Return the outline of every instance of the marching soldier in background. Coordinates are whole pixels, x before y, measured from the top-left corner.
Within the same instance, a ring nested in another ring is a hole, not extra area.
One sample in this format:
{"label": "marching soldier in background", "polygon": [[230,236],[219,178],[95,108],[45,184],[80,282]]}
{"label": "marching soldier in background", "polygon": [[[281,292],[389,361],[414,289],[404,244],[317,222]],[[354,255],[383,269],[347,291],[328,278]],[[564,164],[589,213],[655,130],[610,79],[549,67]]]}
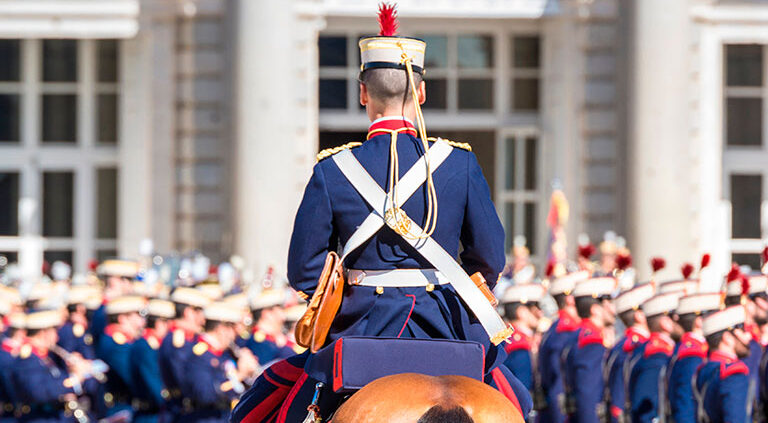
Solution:
{"label": "marching soldier in background", "polygon": [[534,334],[541,316],[541,311],[538,304],[544,295],[544,289],[540,284],[530,283],[519,285],[513,285],[507,289],[501,301],[503,305],[505,317],[515,330],[510,340],[504,347],[508,355],[504,363],[528,390],[533,396],[534,386],[534,374],[533,355],[538,348],[534,345]]}
{"label": "marching soldier in background", "polygon": [[109,322],[96,348],[96,355],[108,365],[110,369],[107,375],[106,392],[103,397],[106,408],[105,415],[109,416],[118,414],[123,415],[130,414],[132,409],[131,405],[132,399],[131,351],[132,343],[140,336],[145,325],[145,319],[140,314],[146,306],[146,301],[143,297],[135,296],[124,296],[113,299],[106,304],[105,311]]}
{"label": "marching soldier in background", "polygon": [[608,353],[604,370],[605,389],[604,399],[613,423],[623,423],[629,420],[625,412],[627,400],[626,393],[625,375],[627,366],[627,358],[631,356],[635,349],[646,342],[650,335],[645,315],[639,307],[654,295],[654,288],[652,284],[646,283],[635,287],[620,294],[614,301],[617,315],[626,328],[624,336],[618,340]]}
{"label": "marching soldier in background", "polygon": [[183,383],[182,390],[189,394],[191,401],[191,410],[181,416],[181,421],[196,423],[227,423],[230,410],[240,395],[244,392],[247,385],[255,378],[259,366],[255,358],[247,348],[231,349],[237,336],[235,324],[243,320],[242,310],[221,303],[213,303],[205,308],[205,329],[192,349],[192,354],[185,368],[188,376]]}
{"label": "marching soldier in background", "polygon": [[10,423],[15,421],[13,413],[17,403],[14,387],[10,376],[13,368],[13,364],[21,348],[24,337],[23,316],[18,313],[12,313],[12,304],[4,298],[0,298],[0,329],[2,332],[0,348],[0,423]]}
{"label": "marching soldier in background", "polygon": [[285,314],[283,308],[286,298],[284,289],[265,288],[251,300],[250,305],[253,321],[253,333],[246,345],[256,357],[261,365],[266,365],[274,360],[287,358],[295,354],[293,350],[288,344],[288,337],[284,334]]}
{"label": "marching soldier in background", "polygon": [[95,288],[88,286],[71,286],[67,293],[67,311],[68,317],[66,323],[59,329],[58,333],[59,337],[58,344],[68,352],[76,352],[86,359],[94,359],[95,355],[93,344],[93,336],[88,332],[89,324],[85,303],[95,292]]}
{"label": "marching soldier in background", "polygon": [[135,413],[133,423],[158,423],[165,408],[165,404],[169,397],[169,393],[163,383],[160,372],[158,351],[162,341],[168,333],[169,321],[175,317],[175,305],[169,301],[154,299],[147,304],[147,323],[141,337],[134,342],[131,351],[131,367],[133,399],[132,404]]}
{"label": "marching soldier in background", "polygon": [[667,367],[675,349],[675,341],[673,337],[679,339],[682,334],[682,330],[672,318],[680,297],[680,293],[672,293],[660,294],[644,302],[642,308],[647,320],[648,327],[651,333],[647,342],[639,348],[635,349],[630,359],[629,378],[627,382],[627,390],[630,402],[630,418],[633,423],[650,423],[666,416],[665,408],[667,403],[666,392]]}
{"label": "marching soldier in background", "polygon": [[672,420],[676,423],[696,423],[696,405],[693,393],[692,381],[698,368],[706,359],[708,351],[708,347],[702,331],[703,318],[710,313],[720,309],[721,297],[719,293],[702,293],[689,295],[681,298],[677,308],[678,322],[685,332],[682,337],[670,366],[668,382],[668,395]]}
{"label": "marching soldier in background", "polygon": [[557,278],[550,282],[549,293],[553,296],[558,308],[558,317],[543,336],[538,357],[538,368],[544,404],[539,408],[539,423],[562,423],[566,417],[560,409],[564,409],[565,399],[561,370],[561,355],[565,346],[573,341],[577,335],[580,321],[576,310],[574,298],[571,294],[577,282],[585,281],[590,275],[585,271],[580,271]]}
{"label": "marching soldier in background", "polygon": [[564,349],[564,383],[566,395],[566,409],[571,423],[596,423],[605,419],[605,407],[602,401],[603,391],[603,376],[601,371],[606,350],[604,343],[604,331],[609,330],[613,325],[615,318],[611,295],[616,287],[616,280],[611,277],[598,277],[576,284],[573,293],[578,316],[582,319],[576,340]]}
{"label": "marching soldier in background", "polygon": [[20,422],[30,423],[35,422],[44,422],[48,423],[73,421],[73,417],[78,419],[85,418],[87,410],[81,409],[77,402],[77,396],[82,394],[85,374],[89,372],[89,362],[75,357],[66,363],[58,357],[53,356],[50,350],[56,345],[58,335],[56,328],[62,324],[62,312],[57,309],[30,313],[26,317],[27,343],[22,346],[12,367],[11,376],[15,392],[21,405],[16,411]]}
{"label": "marching soldier in background", "polygon": [[105,303],[117,298],[130,294],[132,289],[132,282],[138,275],[139,267],[137,262],[128,260],[123,260],[114,259],[104,261],[97,269],[100,278],[104,283],[103,299],[104,301],[101,306],[94,311],[91,322],[93,340],[96,347],[101,339],[100,338],[108,324]]}
{"label": "marching soldier in background", "polygon": [[205,320],[202,309],[210,303],[209,298],[199,291],[189,287],[178,287],[171,294],[170,300],[175,304],[175,319],[172,323],[168,333],[162,341],[159,353],[159,363],[163,381],[170,394],[170,400],[168,404],[169,417],[172,422],[177,421],[182,410],[184,397],[181,388],[185,374],[186,363],[192,353],[192,348],[197,341],[197,337],[202,331]]}
{"label": "marching soldier in background", "polygon": [[749,382],[749,369],[741,359],[748,356],[751,335],[743,329],[746,317],[744,307],[736,305],[707,316],[704,320],[702,329],[710,351],[709,362],[700,367],[696,374],[694,393],[697,399],[697,413],[699,422],[718,423],[746,422],[747,418],[747,394]]}

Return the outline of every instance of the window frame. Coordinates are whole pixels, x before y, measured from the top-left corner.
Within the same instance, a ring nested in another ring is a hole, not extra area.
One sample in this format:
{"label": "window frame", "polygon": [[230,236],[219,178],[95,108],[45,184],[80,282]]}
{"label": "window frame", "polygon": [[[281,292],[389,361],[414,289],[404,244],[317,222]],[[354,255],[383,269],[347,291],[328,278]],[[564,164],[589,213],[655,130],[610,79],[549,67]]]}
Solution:
{"label": "window frame", "polygon": [[[117,82],[99,82],[97,78],[97,39],[78,39],[77,82],[42,82],[42,39],[21,39],[21,79],[14,82],[0,82],[0,93],[15,92],[20,95],[20,138],[18,143],[0,143],[0,172],[16,172],[20,173],[19,231],[17,236],[0,236],[0,251],[17,252],[20,263],[43,262],[43,251],[54,250],[72,251],[75,271],[86,270],[88,261],[96,256],[98,250],[117,250],[117,239],[96,239],[96,170],[100,168],[114,168],[119,170],[120,118],[120,74]],[[43,177],[44,172],[73,172],[73,237],[42,237]],[[42,142],[42,95],[64,92],[77,94],[77,129],[75,142]],[[97,139],[98,112],[96,103],[98,94],[114,94],[118,96],[117,129],[118,140],[114,143],[100,143]],[[118,39],[118,70],[120,67],[120,50],[123,44]]]}
{"label": "window frame", "polygon": [[[493,198],[500,220],[505,223],[505,204],[521,199],[536,204],[534,235],[536,250],[530,257],[536,262],[543,262],[547,255],[547,237],[546,216],[548,205],[545,191],[547,178],[543,157],[547,152],[540,122],[544,111],[543,83],[544,79],[544,44],[545,32],[540,22],[527,20],[458,19],[441,19],[415,18],[402,25],[399,33],[413,35],[447,35],[447,68],[427,69],[425,78],[435,77],[448,80],[447,105],[446,110],[424,109],[428,136],[439,136],[441,131],[471,131],[478,130],[495,132],[495,174],[485,176],[494,180]],[[363,108],[348,106],[358,104],[358,83],[359,63],[357,42],[361,34],[368,34],[377,27],[372,22],[347,17],[329,16],[324,30],[318,36],[347,36],[347,68],[318,67],[318,78],[347,78],[348,107],[344,109],[319,109],[318,131],[362,131],[369,120]],[[525,194],[504,189],[506,168],[504,144],[509,136],[535,137],[537,141],[536,174],[536,188]],[[493,67],[488,69],[459,69],[455,58],[457,38],[461,34],[493,35]],[[491,110],[458,110],[458,85],[459,77],[490,76],[494,82],[494,104]],[[539,95],[538,110],[512,110],[512,85],[515,77],[536,77],[539,81]],[[539,38],[539,68],[513,68],[513,41],[514,36],[535,36]],[[523,213],[516,213],[515,219],[520,222],[515,228],[522,228]],[[456,140],[472,144],[473,140]],[[524,207],[521,201],[519,208]]]}

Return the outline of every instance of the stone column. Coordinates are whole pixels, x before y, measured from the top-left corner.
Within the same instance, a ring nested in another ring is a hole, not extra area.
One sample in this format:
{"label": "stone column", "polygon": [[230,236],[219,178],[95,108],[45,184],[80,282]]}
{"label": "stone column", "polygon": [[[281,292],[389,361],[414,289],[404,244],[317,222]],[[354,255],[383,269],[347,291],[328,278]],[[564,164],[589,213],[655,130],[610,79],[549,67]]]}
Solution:
{"label": "stone column", "polygon": [[234,205],[236,218],[234,226],[235,252],[245,258],[246,268],[252,270],[255,278],[260,279],[269,266],[274,266],[279,275],[285,275],[288,248],[295,213],[313,164],[312,158],[317,149],[316,52],[316,20],[313,16],[312,7],[294,0],[239,0],[238,5],[235,92],[235,138]]}
{"label": "stone column", "polygon": [[692,197],[690,187],[691,176],[689,108],[690,32],[689,5],[687,0],[674,1],[660,0],[633,0],[631,4],[631,40],[629,44],[629,87],[630,97],[628,117],[629,136],[628,161],[629,190],[628,195],[628,240],[641,280],[647,278],[650,272],[649,259],[654,256],[663,256],[667,261],[666,277],[679,277],[679,266],[685,261],[697,261],[697,251],[690,224]]}

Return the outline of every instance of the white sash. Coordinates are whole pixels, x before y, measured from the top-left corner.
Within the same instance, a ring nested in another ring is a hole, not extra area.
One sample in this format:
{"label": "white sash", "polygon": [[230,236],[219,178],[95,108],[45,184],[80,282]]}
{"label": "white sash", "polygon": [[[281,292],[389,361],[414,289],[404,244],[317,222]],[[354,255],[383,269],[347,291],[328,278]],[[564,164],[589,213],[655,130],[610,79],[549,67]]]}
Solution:
{"label": "white sash", "polygon": [[[423,233],[421,228],[411,220],[410,231],[414,238],[403,236],[403,239],[411,245],[440,272],[448,278],[458,294],[478,319],[487,333],[492,343],[497,345],[504,341],[511,333],[495,309],[484,295],[454,258],[449,254],[435,241],[430,237],[418,239],[414,237]],[[345,255],[359,245],[352,244],[352,238],[366,227],[367,232],[375,227],[372,234],[368,236],[360,244],[369,238],[385,224],[384,218],[387,202],[387,195],[348,149],[332,156],[334,161],[345,176],[373,209],[371,214],[350,240],[344,248]],[[408,185],[409,190],[413,186],[413,191],[407,194],[408,198],[426,179],[426,172],[421,171],[422,180],[418,185]],[[430,149],[430,153],[438,146],[447,144],[439,140]],[[400,182],[399,189],[403,193],[405,176]],[[408,171],[409,175],[420,162],[418,162]],[[433,170],[438,167],[431,162]],[[376,223],[368,223],[371,219]]]}

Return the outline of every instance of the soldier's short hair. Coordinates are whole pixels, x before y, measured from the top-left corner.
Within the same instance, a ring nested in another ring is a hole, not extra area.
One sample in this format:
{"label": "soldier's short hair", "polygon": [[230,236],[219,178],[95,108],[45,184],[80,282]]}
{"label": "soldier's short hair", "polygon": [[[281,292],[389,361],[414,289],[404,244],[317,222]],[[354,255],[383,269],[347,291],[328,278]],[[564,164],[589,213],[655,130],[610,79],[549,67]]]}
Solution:
{"label": "soldier's short hair", "polygon": [[558,309],[562,309],[566,307],[567,305],[567,295],[563,293],[559,294],[557,294],[553,295],[553,299],[554,299],[558,308]]}
{"label": "soldier's short hair", "polygon": [[660,332],[662,331],[661,326],[661,321],[665,314],[660,314],[648,317],[647,318],[647,323],[648,327],[651,332]]}
{"label": "soldier's short hair", "polygon": [[576,307],[578,316],[583,319],[591,317],[591,309],[592,305],[599,304],[599,299],[589,296],[582,296],[575,298]]}
{"label": "soldier's short hair", "polygon": [[691,332],[694,330],[695,320],[699,315],[692,313],[687,313],[679,316],[678,322],[681,326],[685,332]]}
{"label": "soldier's short hair", "polygon": [[635,309],[630,309],[619,313],[618,317],[626,327],[630,327],[631,326],[635,323],[634,320],[634,315],[636,311]]}
{"label": "soldier's short hair", "polygon": [[[364,71],[360,76],[360,82],[365,85],[370,96],[374,99],[387,105],[397,106],[411,100],[412,96],[407,74],[405,70],[390,68],[375,68]],[[414,72],[414,82],[418,88],[422,80],[422,76]]]}
{"label": "soldier's short hair", "polygon": [[708,345],[710,351],[713,351],[717,349],[722,341],[723,334],[727,331],[723,330],[706,336],[706,341]]}

